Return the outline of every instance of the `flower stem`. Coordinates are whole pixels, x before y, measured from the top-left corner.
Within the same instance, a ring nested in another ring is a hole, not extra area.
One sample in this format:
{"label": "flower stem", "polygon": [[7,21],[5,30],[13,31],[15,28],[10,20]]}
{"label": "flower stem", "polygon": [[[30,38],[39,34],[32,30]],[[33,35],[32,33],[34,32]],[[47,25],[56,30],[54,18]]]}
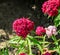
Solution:
{"label": "flower stem", "polygon": [[58,42],[55,36],[53,34],[52,39],[53,39],[55,43],[53,43],[57,46],[56,47],[57,50],[56,50],[59,54],[60,55],[60,50]]}
{"label": "flower stem", "polygon": [[28,44],[29,51],[29,55],[32,55],[31,44],[30,40],[27,38]]}
{"label": "flower stem", "polygon": [[43,46],[45,46],[45,40],[46,34],[43,39]]}

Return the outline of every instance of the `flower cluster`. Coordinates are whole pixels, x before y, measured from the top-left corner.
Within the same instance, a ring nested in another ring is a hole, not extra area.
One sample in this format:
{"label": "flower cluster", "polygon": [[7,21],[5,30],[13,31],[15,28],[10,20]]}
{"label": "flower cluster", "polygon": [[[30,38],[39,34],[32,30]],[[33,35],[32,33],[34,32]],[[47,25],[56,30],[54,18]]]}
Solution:
{"label": "flower cluster", "polygon": [[54,16],[58,14],[58,8],[60,5],[60,4],[59,0],[49,0],[45,2],[44,3],[42,6],[42,11],[44,14],[48,14],[50,16]]}
{"label": "flower cluster", "polygon": [[51,53],[47,52],[43,54],[41,55],[53,55]]}
{"label": "flower cluster", "polygon": [[18,55],[28,55],[25,53],[21,53]]}
{"label": "flower cluster", "polygon": [[36,29],[36,34],[40,36],[41,36],[46,32],[44,28],[40,26],[39,25]]}
{"label": "flower cluster", "polygon": [[16,33],[18,36],[22,36],[24,39],[30,31],[33,30],[34,26],[34,22],[30,20],[27,18],[20,18],[16,20],[13,22],[13,29]]}
{"label": "flower cluster", "polygon": [[46,29],[46,33],[48,37],[52,36],[53,35],[57,35],[57,31],[56,33],[57,29],[55,26],[49,26],[48,28],[44,28]]}
{"label": "flower cluster", "polygon": [[45,32],[48,37],[49,37],[53,35],[57,35],[57,31],[56,33],[57,29],[55,26],[50,26],[46,28],[44,28],[40,26],[39,25],[36,29],[36,33],[38,36],[42,36]]}

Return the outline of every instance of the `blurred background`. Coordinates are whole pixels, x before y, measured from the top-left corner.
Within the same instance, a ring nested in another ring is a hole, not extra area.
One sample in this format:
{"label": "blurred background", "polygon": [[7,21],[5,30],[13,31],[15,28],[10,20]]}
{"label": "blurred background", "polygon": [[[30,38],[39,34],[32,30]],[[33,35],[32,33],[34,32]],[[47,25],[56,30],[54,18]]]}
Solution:
{"label": "blurred background", "polygon": [[15,19],[22,17],[28,17],[33,21],[35,22],[35,27],[39,25],[44,26],[48,26],[48,25],[52,23],[49,23],[53,21],[48,20],[47,22],[47,17],[43,15],[42,10],[41,12],[42,2],[43,4],[45,0],[0,0],[0,29],[2,29],[6,30],[11,33],[12,29],[12,24]]}

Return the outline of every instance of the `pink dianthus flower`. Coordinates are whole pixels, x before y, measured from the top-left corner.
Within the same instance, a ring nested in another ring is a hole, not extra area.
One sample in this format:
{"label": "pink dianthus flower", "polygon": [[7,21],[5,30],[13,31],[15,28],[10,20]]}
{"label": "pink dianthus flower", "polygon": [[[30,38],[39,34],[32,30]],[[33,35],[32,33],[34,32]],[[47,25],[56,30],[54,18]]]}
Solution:
{"label": "pink dianthus flower", "polygon": [[16,33],[18,36],[22,36],[24,39],[30,31],[34,29],[34,22],[30,20],[27,18],[20,18],[16,20],[13,22],[13,29]]}
{"label": "pink dianthus flower", "polygon": [[57,28],[54,26],[50,26],[47,28],[45,28],[46,32],[46,35],[49,37],[53,35],[57,35]]}
{"label": "pink dianthus flower", "polygon": [[18,55],[28,55],[25,53],[21,53]]}
{"label": "pink dianthus flower", "polygon": [[39,26],[36,28],[36,35],[41,36],[45,33],[45,29],[43,27]]}
{"label": "pink dianthus flower", "polygon": [[50,16],[56,16],[58,13],[59,2],[58,4],[59,0],[55,1],[57,0],[47,0],[49,1],[45,1],[42,6],[42,11],[44,14],[48,14]]}

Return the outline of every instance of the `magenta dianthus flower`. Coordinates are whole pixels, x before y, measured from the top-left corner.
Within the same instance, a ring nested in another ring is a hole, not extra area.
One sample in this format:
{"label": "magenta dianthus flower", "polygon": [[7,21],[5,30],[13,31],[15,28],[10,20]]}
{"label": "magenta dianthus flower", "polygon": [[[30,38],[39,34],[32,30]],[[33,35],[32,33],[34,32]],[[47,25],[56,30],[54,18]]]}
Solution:
{"label": "magenta dianthus flower", "polygon": [[44,28],[40,26],[39,25],[36,29],[36,35],[41,36],[46,32]]}
{"label": "magenta dianthus flower", "polygon": [[59,1],[60,0],[47,0],[49,1],[44,2],[42,6],[42,11],[44,14],[48,14],[50,16],[56,16],[58,13]]}
{"label": "magenta dianthus flower", "polygon": [[24,39],[30,31],[34,29],[34,22],[30,20],[27,18],[20,18],[16,20],[13,22],[13,29],[16,33],[18,36],[22,36]]}
{"label": "magenta dianthus flower", "polygon": [[28,55],[25,53],[21,53],[18,55]]}

